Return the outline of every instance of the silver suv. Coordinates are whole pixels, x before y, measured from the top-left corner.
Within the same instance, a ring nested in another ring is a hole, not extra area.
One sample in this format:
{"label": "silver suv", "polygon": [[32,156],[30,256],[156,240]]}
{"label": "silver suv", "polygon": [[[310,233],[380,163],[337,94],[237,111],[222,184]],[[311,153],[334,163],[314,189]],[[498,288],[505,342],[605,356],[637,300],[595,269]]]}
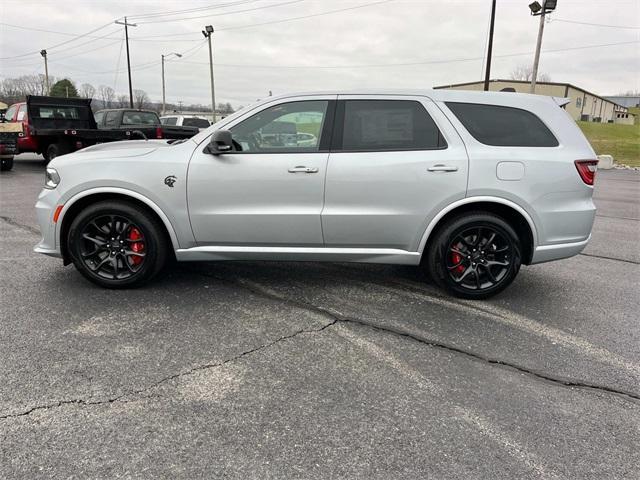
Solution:
{"label": "silver suv", "polygon": [[564,100],[524,94],[436,90],[411,92],[319,93],[273,97],[233,114],[186,141],[128,141],[96,145],[55,159],[47,170],[45,187],[35,204],[43,238],[34,250],[73,263],[86,278],[104,287],[140,286],[158,273],[169,256],[181,261],[260,260],[363,262],[415,265],[425,269],[435,283],[462,298],[486,298],[506,288],[522,266],[578,255],[588,242],[595,213],[592,197],[596,163],[594,151],[562,106]]}

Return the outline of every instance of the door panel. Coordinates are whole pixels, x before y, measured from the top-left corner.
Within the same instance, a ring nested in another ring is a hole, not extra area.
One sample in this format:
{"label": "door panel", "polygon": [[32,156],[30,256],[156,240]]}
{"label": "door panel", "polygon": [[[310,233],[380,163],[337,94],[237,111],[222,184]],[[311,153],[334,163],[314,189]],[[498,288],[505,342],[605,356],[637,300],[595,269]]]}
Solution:
{"label": "door panel", "polygon": [[[423,97],[410,99],[420,102],[435,122],[446,143],[446,148],[426,150],[390,151],[332,151],[329,158],[325,192],[325,204],[322,214],[323,229],[326,246],[337,247],[397,248],[416,252],[421,237],[431,219],[446,205],[465,196],[466,190],[468,166],[467,154],[461,139],[436,105]],[[379,120],[366,119],[362,123],[362,130],[370,125],[382,132]],[[394,118],[396,129],[404,121],[400,111]],[[362,99],[358,96],[339,96],[339,100]],[[399,97],[365,97],[379,99],[396,100]],[[374,138],[365,131],[361,131],[363,138]],[[342,129],[342,124],[336,123],[336,131]],[[404,138],[401,133],[396,138]]]}
{"label": "door panel", "polygon": [[329,151],[320,151],[323,129],[329,128],[328,100],[316,97],[311,101],[290,101],[269,106],[258,112],[234,122],[230,128],[237,151],[214,156],[203,152],[204,143],[196,151],[191,160],[188,177],[189,214],[195,238],[199,245],[289,246],[316,247],[324,245],[320,215],[323,206],[324,182]]}

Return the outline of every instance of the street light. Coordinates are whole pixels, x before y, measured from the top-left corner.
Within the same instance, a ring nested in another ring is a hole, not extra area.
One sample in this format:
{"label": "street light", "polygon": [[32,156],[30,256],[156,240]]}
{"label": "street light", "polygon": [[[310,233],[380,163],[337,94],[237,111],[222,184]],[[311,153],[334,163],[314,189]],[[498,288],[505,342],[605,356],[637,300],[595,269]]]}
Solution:
{"label": "street light", "polygon": [[165,69],[164,65],[165,59],[173,55],[174,55],[180,59],[183,55],[175,52],[170,53],[165,55],[161,55],[162,71],[162,112],[164,115],[165,109]]}
{"label": "street light", "polygon": [[557,0],[544,0],[542,5],[537,1],[532,2],[529,6],[532,16],[540,16],[539,28],[533,67],[530,92],[535,93],[536,84],[540,53],[544,28],[545,14],[553,12],[557,6]]}
{"label": "street light", "polygon": [[45,74],[46,90],[46,94],[49,95],[50,93],[49,79],[48,72],[47,53],[46,49],[42,49],[40,53],[43,58],[44,58],[45,68]]}
{"label": "street light", "polygon": [[202,31],[203,36],[208,39],[209,52],[210,68],[211,91],[212,107],[213,119],[213,123],[217,122],[216,121],[215,96],[213,66],[212,43],[211,38],[214,31],[213,26],[209,25],[205,26],[205,30]]}

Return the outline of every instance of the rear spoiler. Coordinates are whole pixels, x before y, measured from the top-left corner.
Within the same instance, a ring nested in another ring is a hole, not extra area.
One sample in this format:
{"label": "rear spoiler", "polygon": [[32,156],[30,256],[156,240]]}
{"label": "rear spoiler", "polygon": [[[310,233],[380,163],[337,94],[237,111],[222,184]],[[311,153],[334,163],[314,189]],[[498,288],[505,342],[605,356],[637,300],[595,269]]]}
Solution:
{"label": "rear spoiler", "polygon": [[555,102],[558,106],[563,107],[568,104],[572,102],[571,98],[567,97],[552,97]]}

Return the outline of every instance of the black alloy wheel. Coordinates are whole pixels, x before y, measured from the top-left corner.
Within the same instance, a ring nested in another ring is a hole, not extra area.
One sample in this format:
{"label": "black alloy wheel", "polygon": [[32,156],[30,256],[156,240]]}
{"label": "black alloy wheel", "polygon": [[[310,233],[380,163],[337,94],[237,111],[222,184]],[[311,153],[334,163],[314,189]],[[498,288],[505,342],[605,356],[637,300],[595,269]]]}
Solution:
{"label": "black alloy wheel", "polygon": [[155,218],[142,208],[125,202],[109,201],[91,205],[77,215],[74,219],[69,230],[68,240],[68,250],[75,266],[84,276],[93,282],[105,287],[114,288],[137,286],[146,282],[156,275],[165,263],[168,247],[163,228]]}
{"label": "black alloy wheel", "polygon": [[478,299],[487,298],[500,292],[511,283],[519,271],[521,260],[521,251],[520,240],[511,226],[500,217],[485,213],[471,213],[453,219],[437,232],[427,259],[427,265],[430,276],[436,283],[457,296],[470,299]]}
{"label": "black alloy wheel", "polygon": [[141,229],[132,219],[118,215],[105,215],[96,218],[86,224],[81,234],[79,250],[81,259],[90,270],[97,275],[109,279],[116,280],[129,278],[137,273],[143,266],[146,257],[145,246],[146,242]]}

